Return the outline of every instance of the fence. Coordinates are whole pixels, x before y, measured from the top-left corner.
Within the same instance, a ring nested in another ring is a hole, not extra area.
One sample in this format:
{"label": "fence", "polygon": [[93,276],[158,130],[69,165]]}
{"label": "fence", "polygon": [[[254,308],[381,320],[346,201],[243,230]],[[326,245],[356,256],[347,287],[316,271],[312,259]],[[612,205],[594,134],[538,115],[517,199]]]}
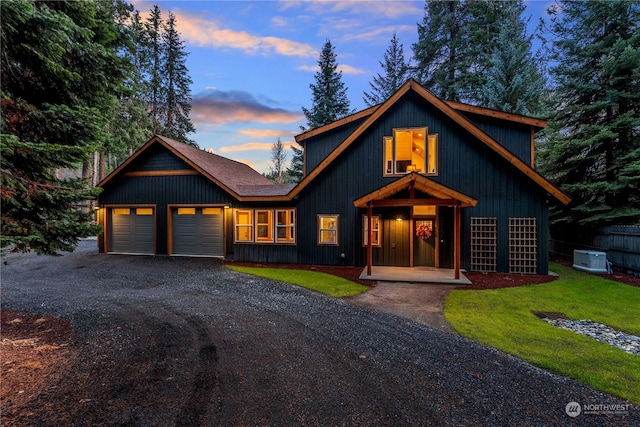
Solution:
{"label": "fence", "polygon": [[606,226],[593,230],[576,230],[560,232],[552,232],[550,240],[550,252],[551,256],[573,259],[573,250],[578,249],[607,252],[607,259],[611,262],[614,269],[640,276],[640,226]]}

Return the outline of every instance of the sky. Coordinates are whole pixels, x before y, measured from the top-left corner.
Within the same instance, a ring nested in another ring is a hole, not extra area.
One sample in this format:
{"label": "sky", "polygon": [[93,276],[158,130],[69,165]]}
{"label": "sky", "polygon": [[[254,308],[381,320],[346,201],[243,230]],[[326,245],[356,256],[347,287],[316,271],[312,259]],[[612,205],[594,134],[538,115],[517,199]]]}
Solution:
{"label": "sky", "polygon": [[[364,110],[363,91],[371,92],[370,82],[378,74],[384,74],[380,64],[395,30],[408,62],[412,57],[412,46],[417,40],[417,24],[423,21],[424,1],[402,0],[370,1],[292,0],[222,1],[133,1],[144,19],[155,3],[159,6],[165,20],[170,10],[176,17],[178,30],[188,56],[186,64],[193,82],[191,86],[192,106],[190,118],[196,129],[190,136],[201,148],[247,164],[263,174],[271,169],[271,148],[279,137],[287,149],[287,164],[293,156],[289,146],[296,145],[294,138],[307,123],[301,107],[310,108],[312,97],[309,85],[313,83],[320,51],[327,40],[332,42],[352,110]],[[531,31],[553,0],[528,0],[524,17],[531,16]]]}

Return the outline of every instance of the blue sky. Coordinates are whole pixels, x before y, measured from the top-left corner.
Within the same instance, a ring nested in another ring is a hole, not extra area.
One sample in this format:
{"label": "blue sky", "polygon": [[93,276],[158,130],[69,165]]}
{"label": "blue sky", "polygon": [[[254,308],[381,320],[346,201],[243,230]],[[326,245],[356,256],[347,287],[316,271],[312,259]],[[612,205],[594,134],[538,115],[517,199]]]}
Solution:
{"label": "blue sky", "polygon": [[[383,72],[379,64],[395,30],[408,61],[412,53],[411,45],[417,41],[417,23],[422,22],[425,1],[275,1],[163,1],[147,2],[133,0],[133,4],[145,19],[153,4],[158,4],[166,20],[169,10],[176,15],[178,30],[189,54],[187,64],[193,83],[191,87],[192,103],[191,119],[197,131],[192,137],[202,148],[248,164],[260,172],[269,172],[271,147],[278,137],[288,147],[294,143],[294,137],[306,123],[301,107],[311,107],[311,92],[309,86],[313,82],[320,50],[328,38],[333,44],[352,109],[364,109],[363,91],[370,91],[369,83],[374,75]],[[527,1],[526,15],[532,15],[532,27],[553,0]],[[287,150],[287,160],[291,159],[291,150]]]}

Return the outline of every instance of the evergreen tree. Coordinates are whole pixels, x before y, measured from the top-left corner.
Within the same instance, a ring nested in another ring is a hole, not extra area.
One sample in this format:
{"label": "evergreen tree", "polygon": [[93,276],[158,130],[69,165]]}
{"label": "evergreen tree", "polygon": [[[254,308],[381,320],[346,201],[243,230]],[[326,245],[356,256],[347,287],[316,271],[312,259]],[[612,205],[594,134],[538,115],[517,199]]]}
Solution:
{"label": "evergreen tree", "polygon": [[463,71],[461,59],[465,41],[464,28],[464,22],[466,18],[466,6],[461,0],[443,1],[425,0],[425,11],[422,24],[418,24],[418,42],[413,45],[414,58],[417,63],[414,72],[416,79],[437,96],[454,101],[461,101],[461,82],[459,78]]}
{"label": "evergreen tree", "polygon": [[33,249],[39,253],[52,254],[59,250],[72,250],[78,238],[97,234],[99,228],[90,223],[90,213],[81,210],[81,201],[95,197],[95,191],[88,189],[82,179],[61,179],[54,174],[58,168],[82,166],[92,151],[103,146],[107,136],[105,129],[109,117],[106,113],[114,104],[114,93],[120,92],[123,78],[123,60],[117,56],[119,37],[109,2],[41,2],[20,0],[0,3],[3,22],[1,35],[2,113],[0,144],[2,158],[1,177],[1,245],[15,244],[19,250]]}
{"label": "evergreen tree", "polygon": [[163,31],[163,62],[162,67],[164,79],[163,91],[166,95],[162,97],[166,100],[165,110],[164,135],[178,141],[198,146],[186,136],[196,131],[189,118],[191,96],[190,86],[192,82],[186,66],[186,59],[188,55],[184,50],[184,42],[180,40],[176,27],[176,22],[174,13],[169,13],[169,17]]}
{"label": "evergreen tree", "polygon": [[336,60],[337,56],[334,51],[334,48],[328,39],[323,47],[318,61],[319,71],[315,73],[315,84],[309,84],[312,91],[312,105],[311,109],[302,108],[308,122],[307,127],[302,130],[310,130],[327,124],[337,120],[350,114],[350,103],[347,97],[346,88],[342,80],[342,72],[337,70],[338,65]]}
{"label": "evergreen tree", "polygon": [[304,176],[304,154],[303,150],[292,145],[291,149],[293,152],[291,163],[289,168],[287,168],[287,173],[290,182],[297,183],[301,181]]}
{"label": "evergreen tree", "polygon": [[408,78],[409,74],[409,66],[404,57],[403,46],[399,41],[395,32],[394,32],[389,46],[385,52],[384,57],[384,62],[380,62],[380,65],[384,71],[384,76],[379,73],[373,77],[373,82],[370,82],[371,92],[364,92],[363,99],[366,105],[370,107],[382,103],[387,99],[402,86]]}
{"label": "evergreen tree", "polygon": [[555,38],[551,58],[556,64],[551,71],[555,81],[555,112],[547,131],[548,140],[542,146],[542,171],[574,199],[573,207],[554,210],[552,218],[556,224],[602,225],[607,223],[640,224],[640,4],[636,1],[619,1],[597,2],[565,1],[560,4],[562,13],[552,17],[552,28]]}
{"label": "evergreen tree", "polygon": [[545,82],[540,70],[538,62],[531,54],[531,37],[526,37],[526,22],[520,18],[520,11],[514,11],[511,19],[502,26],[494,49],[488,60],[489,67],[486,73],[487,78],[480,89],[480,105],[505,112],[531,116],[541,114]]}
{"label": "evergreen tree", "polygon": [[417,63],[414,70],[415,78],[436,95],[445,99],[476,104],[482,100],[481,89],[486,84],[489,56],[500,46],[498,39],[501,27],[511,24],[509,17],[515,13],[520,14],[525,9],[522,0],[499,1],[495,0],[456,0],[450,1],[426,0],[422,24],[418,24],[418,42],[413,45],[414,58]]}
{"label": "evergreen tree", "polygon": [[163,51],[162,47],[163,35],[163,23],[160,9],[158,5],[154,5],[144,25],[145,30],[141,47],[143,51],[141,55],[145,77],[145,85],[144,96],[148,105],[149,114],[152,120],[154,128],[154,134],[160,134],[165,132],[161,125],[165,120],[163,113],[163,106],[166,105],[165,92],[163,89],[164,81],[162,72],[163,70]]}
{"label": "evergreen tree", "polygon": [[271,179],[276,183],[279,184],[285,183],[287,176],[285,172],[286,153],[284,147],[280,138],[278,138],[271,148],[271,173],[269,177]]}

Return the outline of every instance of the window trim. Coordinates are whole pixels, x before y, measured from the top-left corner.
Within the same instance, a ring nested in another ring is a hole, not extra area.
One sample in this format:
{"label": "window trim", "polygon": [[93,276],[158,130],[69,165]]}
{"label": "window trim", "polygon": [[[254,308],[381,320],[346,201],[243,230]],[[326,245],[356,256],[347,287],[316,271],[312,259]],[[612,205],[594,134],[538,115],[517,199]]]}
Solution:
{"label": "window trim", "polygon": [[[426,125],[421,127],[393,128],[393,136],[383,136],[383,146],[382,150],[383,166],[383,176],[403,176],[412,172],[410,171],[397,171],[396,150],[396,133],[402,131],[418,131],[422,130],[424,133],[424,163],[417,173],[428,176],[437,176],[439,173],[439,137],[437,133],[429,134],[429,129]],[[434,141],[433,154],[435,171],[429,171],[429,167],[430,141],[433,137]],[[389,141],[391,145],[391,159],[387,158],[387,145]]]}
{"label": "window trim", "polygon": [[[254,209],[255,217],[254,221],[255,227],[255,243],[274,243],[274,211],[271,209]],[[267,213],[267,223],[262,223],[258,221],[260,213]],[[259,237],[259,227],[266,227],[267,233],[267,237]]]}
{"label": "window trim", "polygon": [[[254,209],[236,209],[234,213],[234,243],[250,243],[254,242]],[[250,229],[249,235],[248,239],[239,239],[239,233],[238,231],[240,227],[249,227]],[[241,213],[248,213],[247,217],[250,219],[251,223],[238,223],[238,215]]]}
{"label": "window trim", "polygon": [[[340,237],[339,233],[340,215],[338,214],[317,214],[317,246],[339,246]],[[335,242],[322,242],[321,236],[323,231],[335,231]],[[331,218],[335,218],[335,228],[321,228],[323,218]]]}
{"label": "window trim", "polygon": [[[375,219],[377,219],[378,228],[372,227],[372,232],[378,236],[377,239],[373,240],[371,246],[374,247],[382,247],[381,240],[381,224],[382,222],[381,215],[372,215],[371,217],[373,225]],[[362,246],[367,248],[368,244],[368,234],[367,230],[368,226],[368,216],[363,214],[363,222],[362,229],[363,233]]]}
{"label": "window trim", "polygon": [[[234,244],[270,244],[293,245],[297,243],[296,235],[297,223],[297,213],[296,208],[236,208],[233,214]],[[277,216],[279,212],[286,212],[293,215],[293,223],[286,225],[277,225]],[[242,240],[238,240],[238,229],[241,227],[250,227],[250,239]],[[289,228],[293,240],[284,240],[277,237],[278,230],[282,228]],[[258,225],[268,225],[269,238],[258,238]],[[236,221],[240,212],[246,212],[251,220],[251,224],[240,224]],[[268,212],[268,223],[258,223],[258,215],[262,212]]]}
{"label": "window trim", "polygon": [[[274,234],[275,242],[281,244],[296,244],[296,211],[294,207],[290,209],[275,209],[275,232]],[[287,220],[289,217],[289,213],[291,213],[293,217],[291,224],[278,224],[278,214],[284,211],[287,215]],[[278,236],[278,229],[290,229],[291,239],[281,240]]]}

